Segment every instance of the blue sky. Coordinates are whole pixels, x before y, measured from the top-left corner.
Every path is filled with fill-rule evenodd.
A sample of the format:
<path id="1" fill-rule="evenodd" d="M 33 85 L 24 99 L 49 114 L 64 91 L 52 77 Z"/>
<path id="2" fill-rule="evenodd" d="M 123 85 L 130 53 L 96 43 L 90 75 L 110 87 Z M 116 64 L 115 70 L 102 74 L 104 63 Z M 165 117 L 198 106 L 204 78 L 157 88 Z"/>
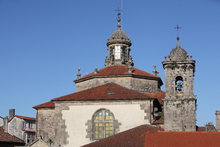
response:
<path id="1" fill-rule="evenodd" d="M 9 108 L 15 108 L 18 115 L 35 116 L 35 111 L 32 106 L 48 101 L 53 98 L 75 92 L 75 86 L 72 80 L 76 79 L 77 68 L 80 67 L 83 75 L 94 71 L 94 67 L 103 68 L 107 49 L 106 45 L 107 39 L 116 29 L 116 14 L 115 10 L 120 6 L 120 0 L 12 0 L 0 0 L 0 100 L 0 116 L 7 116 Z M 196 65 L 195 82 L 195 94 L 198 100 L 197 117 L 197 121 L 198 125 L 203 125 L 210 121 L 215 123 L 215 111 L 220 109 L 220 97 L 218 93 L 220 80 L 218 76 L 220 72 L 220 16 L 220 0 L 134 0 L 123 0 L 122 28 L 133 42 L 131 53 L 136 67 L 147 72 L 151 72 L 155 63 L 158 67 L 161 77 L 164 82 L 164 72 L 161 63 L 166 55 L 176 46 L 176 32 L 174 28 L 178 23 L 182 28 L 180 32 L 181 42 L 181 46 L 197 61 Z"/>

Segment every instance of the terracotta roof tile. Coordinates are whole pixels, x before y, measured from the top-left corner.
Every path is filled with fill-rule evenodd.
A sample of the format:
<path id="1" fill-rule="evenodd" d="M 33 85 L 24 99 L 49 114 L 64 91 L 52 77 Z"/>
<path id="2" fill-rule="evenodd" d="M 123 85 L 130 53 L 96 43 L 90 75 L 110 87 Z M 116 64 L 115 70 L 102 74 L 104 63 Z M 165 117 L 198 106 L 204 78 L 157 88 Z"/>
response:
<path id="1" fill-rule="evenodd" d="M 82 147 L 144 147 L 144 146 L 145 140 L 144 142 L 145 137 L 146 136 L 144 136 L 146 132 L 156 132 L 161 129 L 160 128 L 146 125 L 142 125 L 132 129 L 119 133 L 115 135 L 101 140 L 84 146 Z"/>
<path id="2" fill-rule="evenodd" d="M 145 146 L 143 147 L 220 147 L 220 132 L 159 132 L 155 133 L 147 133 L 147 135 L 145 137 Z"/>
<path id="3" fill-rule="evenodd" d="M 17 143 L 24 144 L 24 141 L 16 137 L 11 135 L 8 133 L 4 132 L 4 130 L 1 126 L 0 128 L 0 142 L 11 143 Z"/>
<path id="4" fill-rule="evenodd" d="M 133 76 L 131 75 L 136 76 L 142 76 L 150 78 L 159 79 L 161 78 L 159 77 L 154 75 L 138 69 L 134 67 L 132 67 L 132 73 L 129 73 L 128 70 L 128 66 L 126 65 L 116 65 L 114 66 L 110 66 L 103 68 L 97 71 L 99 72 L 95 73 L 94 72 L 84 76 L 82 78 L 75 80 L 76 83 L 80 81 L 81 81 L 92 78 L 96 77 L 109 76 Z"/>
<path id="5" fill-rule="evenodd" d="M 156 93 L 152 93 L 144 92 L 144 94 L 145 94 L 152 98 L 157 98 L 160 104 L 163 104 L 163 100 L 165 97 L 165 92 L 161 90 L 160 91 Z"/>
<path id="6" fill-rule="evenodd" d="M 144 125 L 137 127 L 117 134 L 113 136 L 103 139 L 99 141 L 88 144 L 83 146 L 84 147 L 220 147 L 220 132 L 165 132 L 161 129 L 157 127 L 156 127 Z"/>
<path id="7" fill-rule="evenodd" d="M 54 108 L 55 106 L 56 105 L 52 102 L 45 102 L 47 103 L 40 104 L 33 107 L 34 108 L 36 109 L 41 108 Z"/>
<path id="8" fill-rule="evenodd" d="M 15 117 L 20 118 L 26 120 L 31 120 L 36 121 L 36 118 L 28 117 L 23 116 L 15 115 Z"/>
<path id="9" fill-rule="evenodd" d="M 108 84 L 85 90 L 75 93 L 57 98 L 53 99 L 53 101 L 76 101 L 93 100 L 140 100 L 153 99 L 145 94 L 123 87 L 113 83 L 108 83 Z"/>
<path id="10" fill-rule="evenodd" d="M 197 126 L 196 129 L 196 131 L 200 131 L 198 132 L 202 131 L 206 131 L 206 128 L 202 126 L 201 128 L 201 126 Z"/>

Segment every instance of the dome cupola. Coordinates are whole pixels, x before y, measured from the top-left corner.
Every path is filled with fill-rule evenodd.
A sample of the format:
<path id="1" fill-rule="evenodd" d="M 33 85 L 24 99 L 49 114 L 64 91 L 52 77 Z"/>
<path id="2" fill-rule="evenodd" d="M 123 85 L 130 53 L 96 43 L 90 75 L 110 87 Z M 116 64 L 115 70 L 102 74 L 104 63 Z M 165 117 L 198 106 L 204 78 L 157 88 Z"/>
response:
<path id="1" fill-rule="evenodd" d="M 121 23 L 121 13 L 118 13 L 117 22 L 118 22 L 117 26 L 117 30 L 109 37 L 107 42 L 108 52 L 108 56 L 106 57 L 105 64 L 106 66 L 117 65 L 128 65 L 133 66 L 133 62 L 132 58 L 130 54 L 130 46 L 132 45 L 131 41 L 126 34 L 122 31 L 120 21 Z"/>
<path id="2" fill-rule="evenodd" d="M 177 37 L 177 44 L 176 48 L 175 48 L 170 52 L 169 56 L 168 56 L 171 61 L 183 61 L 187 60 L 188 56 L 187 52 L 182 48 L 181 47 L 179 41 L 179 37 Z"/>

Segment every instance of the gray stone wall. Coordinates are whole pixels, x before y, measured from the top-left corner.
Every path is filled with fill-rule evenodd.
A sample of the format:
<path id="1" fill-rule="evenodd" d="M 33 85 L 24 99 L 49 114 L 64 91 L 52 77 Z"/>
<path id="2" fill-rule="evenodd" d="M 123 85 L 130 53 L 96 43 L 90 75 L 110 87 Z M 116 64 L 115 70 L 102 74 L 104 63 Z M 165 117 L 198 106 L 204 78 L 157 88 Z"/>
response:
<path id="1" fill-rule="evenodd" d="M 216 130 L 219 131 L 220 131 L 220 111 L 216 111 Z"/>
<path id="2" fill-rule="evenodd" d="M 0 117 L 0 126 L 1 128 L 4 124 L 4 121 L 2 117 Z"/>
<path id="3" fill-rule="evenodd" d="M 181 76 L 183 78 L 184 84 L 183 86 L 184 90 L 184 96 L 182 97 L 186 98 L 190 97 L 194 97 L 194 72 L 193 65 L 189 64 L 177 64 L 179 65 L 173 64 L 169 64 L 164 66 L 165 70 L 166 84 L 166 97 L 169 98 L 174 98 L 179 95 L 178 94 L 175 89 L 175 80 L 177 76 Z"/>
<path id="4" fill-rule="evenodd" d="M 17 137 L 23 140 L 25 139 L 24 136 L 24 131 L 21 130 L 24 130 L 24 126 L 23 123 L 24 125 L 24 120 L 16 117 L 15 117 L 10 121 L 8 123 L 8 133 Z"/>
<path id="5" fill-rule="evenodd" d="M 64 145 L 68 143 L 67 140 L 68 135 L 66 130 L 64 129 L 66 128 L 65 124 L 65 120 L 62 119 L 62 115 L 61 111 L 63 110 L 67 110 L 68 109 L 68 105 L 71 105 L 64 102 L 65 103 L 56 103 L 56 105 L 55 109 L 39 109 L 37 113 L 38 122 L 37 125 L 37 131 L 38 137 L 42 137 L 42 138 L 46 143 L 50 143 L 55 146 Z"/>
<path id="6" fill-rule="evenodd" d="M 112 77 L 110 78 L 96 78 L 88 80 L 78 83 L 76 83 L 76 90 L 77 92 L 80 91 L 95 87 L 109 83 L 115 83 L 123 87 L 124 87 L 135 90 L 141 92 L 157 92 L 158 90 L 159 85 L 157 80 L 144 79 L 131 77 Z"/>
<path id="7" fill-rule="evenodd" d="M 57 118 L 55 114 L 55 110 L 54 109 L 50 110 L 52 109 L 40 109 L 39 111 L 38 109 L 37 116 L 37 133 L 38 137 L 42 137 L 42 138 L 45 142 L 49 142 L 49 140 L 54 141 L 55 139 L 55 133 L 56 121 L 60 118 Z"/>
<path id="8" fill-rule="evenodd" d="M 195 61 L 193 60 L 188 60 L 184 61 L 164 61 L 163 64 L 165 70 L 166 82 L 166 96 L 164 102 L 164 127 L 165 131 L 195 131 L 196 129 L 196 100 L 194 94 L 194 81 Z M 176 79 L 177 77 L 181 77 L 183 82 L 183 90 L 181 91 L 176 90 Z"/>
<path id="9" fill-rule="evenodd" d="M 179 100 L 175 99 L 165 99 L 164 102 L 164 129 L 167 131 L 196 131 L 196 120 L 195 115 L 196 117 L 195 110 L 195 106 L 196 100 L 193 98 L 189 98 L 187 99 L 183 99 Z"/>

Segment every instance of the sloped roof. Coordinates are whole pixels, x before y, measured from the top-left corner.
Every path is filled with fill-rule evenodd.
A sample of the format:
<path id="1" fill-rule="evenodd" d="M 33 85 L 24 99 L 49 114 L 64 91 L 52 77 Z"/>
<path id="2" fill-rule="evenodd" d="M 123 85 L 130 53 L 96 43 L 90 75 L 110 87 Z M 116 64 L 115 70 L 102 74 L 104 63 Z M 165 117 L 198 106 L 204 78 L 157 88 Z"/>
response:
<path id="1" fill-rule="evenodd" d="M 118 76 L 131 76 L 142 77 L 160 80 L 162 82 L 160 78 L 160 77 L 154 75 L 141 70 L 134 67 L 132 67 L 131 71 L 133 72 L 129 73 L 128 70 L 128 66 L 126 65 L 115 65 L 113 66 L 109 66 L 101 69 L 96 72 L 98 73 L 94 73 L 94 72 L 84 76 L 79 79 L 75 80 L 74 82 L 78 83 L 79 82 L 89 79 L 97 77 L 101 77 Z"/>
<path id="2" fill-rule="evenodd" d="M 103 139 L 99 141 L 88 144 L 83 146 L 84 147 L 219 147 L 220 145 L 220 132 L 165 132 L 160 128 L 153 126 L 142 125 L 142 126 L 137 127 L 117 134 L 113 136 Z"/>
<path id="3" fill-rule="evenodd" d="M 23 116 L 17 115 L 15 115 L 15 117 L 26 120 L 29 120 L 36 121 L 36 118 Z"/>
<path id="4" fill-rule="evenodd" d="M 144 92 L 144 94 L 148 95 L 150 97 L 157 98 L 160 104 L 163 104 L 163 100 L 165 97 L 165 92 L 161 90 L 158 90 L 160 91 L 156 93 L 152 93 Z"/>
<path id="5" fill-rule="evenodd" d="M 54 108 L 55 106 L 56 105 L 52 102 L 45 102 L 47 103 L 40 104 L 33 107 L 34 108 L 36 109 L 41 108 Z"/>
<path id="6" fill-rule="evenodd" d="M 0 142 L 11 143 L 17 143 L 24 144 L 24 141 L 16 137 L 11 135 L 8 133 L 7 134 L 1 126 L 0 129 Z"/>
<path id="7" fill-rule="evenodd" d="M 144 147 L 145 141 L 145 133 L 148 132 L 156 132 L 160 130 L 160 128 L 152 126 L 144 125 L 142 125 L 135 128 L 125 131 L 101 140 L 93 143 L 87 144 L 89 145 L 85 145 L 82 147 Z"/>
<path id="8" fill-rule="evenodd" d="M 34 140 L 34 141 L 27 145 L 27 147 L 33 147 L 31 146 L 36 147 L 52 147 L 42 139 L 39 137 L 39 138 Z"/>
<path id="9" fill-rule="evenodd" d="M 141 100 L 152 99 L 152 98 L 145 94 L 123 87 L 113 83 L 109 83 L 104 85 L 103 85 L 93 88 L 85 90 L 68 95 L 63 96 L 58 98 L 52 99 L 52 101 L 78 101 L 93 100 L 91 101 L 100 100 Z"/>
<path id="10" fill-rule="evenodd" d="M 196 131 L 206 131 L 206 128 L 203 126 L 196 126 Z"/>
<path id="11" fill-rule="evenodd" d="M 145 133 L 147 134 L 145 137 L 145 143 L 144 147 L 219 147 L 220 145 L 220 132 L 158 132 L 156 133 Z"/>

